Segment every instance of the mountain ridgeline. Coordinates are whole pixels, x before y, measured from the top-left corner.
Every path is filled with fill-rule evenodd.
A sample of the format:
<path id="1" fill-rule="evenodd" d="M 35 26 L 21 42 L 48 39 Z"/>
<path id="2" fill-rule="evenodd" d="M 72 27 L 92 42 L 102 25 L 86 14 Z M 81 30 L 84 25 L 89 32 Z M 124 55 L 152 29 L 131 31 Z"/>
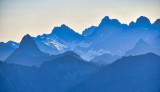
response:
<path id="1" fill-rule="evenodd" d="M 67 51 L 73 51 L 80 55 L 83 59 L 89 61 L 93 59 L 94 57 L 105 54 L 115 55 L 122 56 L 127 55 L 126 53 L 135 47 L 138 42 L 138 41 L 142 40 L 149 45 L 150 45 L 151 49 L 149 52 L 151 52 L 155 53 L 159 55 L 160 55 L 159 49 L 160 51 L 160 49 L 158 45 L 160 43 L 157 40 L 160 34 L 160 19 L 158 19 L 153 23 L 152 24 L 148 18 L 144 16 L 140 16 L 135 22 L 132 21 L 129 25 L 120 23 L 117 19 L 111 19 L 107 16 L 102 19 L 101 23 L 97 26 L 92 26 L 88 28 L 83 31 L 82 35 L 76 32 L 75 31 L 64 24 L 63 24 L 59 27 L 55 27 L 50 34 L 47 34 L 39 35 L 36 37 L 32 37 L 32 38 L 35 42 L 40 50 L 45 53 L 47 53 L 51 55 L 55 55 L 63 53 Z M 5 54 L 0 56 L 0 60 L 5 60 L 13 51 L 8 52 L 4 50 L 0 50 L 0 53 L 6 53 L 6 56 Z M 5 47 L 9 49 L 14 47 L 14 45 L 10 45 L 9 47 Z M 4 46 L 0 46 L 1 49 Z M 143 53 L 138 53 L 141 54 L 145 54 Z M 148 52 L 149 51 L 146 51 L 144 52 Z"/>
<path id="2" fill-rule="evenodd" d="M 9 64 L 5 62 L 1 61 L 0 64 L 0 85 L 1 83 L 0 90 L 2 92 L 37 92 L 72 92 L 125 92 L 159 92 L 160 90 L 160 70 L 159 72 L 160 66 L 160 56 L 157 55 L 152 53 L 136 56 L 132 56 L 124 57 L 107 66 L 103 67 L 100 67 L 93 64 L 85 61 L 79 56 L 72 52 L 70 52 L 61 57 L 45 62 L 39 67 L 24 66 L 16 64 Z"/>
<path id="3" fill-rule="evenodd" d="M 111 64 L 107 67 L 95 74 L 94 76 L 69 90 L 68 92 L 159 92 L 160 90 L 160 70 L 159 72 L 160 66 L 160 57 L 152 53 L 148 53 L 143 55 L 135 56 L 124 57 Z"/>
<path id="4" fill-rule="evenodd" d="M 13 41 L 10 41 L 6 43 L 2 42 L 0 44 L 0 92 L 160 92 L 160 25 L 160 19 L 158 19 L 152 24 L 147 17 L 143 16 L 139 17 L 135 22 L 132 21 L 129 25 L 120 23 L 117 19 L 111 19 L 107 16 L 102 19 L 101 23 L 97 26 L 92 26 L 86 29 L 80 34 L 76 32 L 64 24 L 58 27 L 53 28 L 52 32 L 49 34 L 38 35 L 37 37 L 33 37 L 28 34 L 23 37 L 20 43 L 17 43 Z"/>

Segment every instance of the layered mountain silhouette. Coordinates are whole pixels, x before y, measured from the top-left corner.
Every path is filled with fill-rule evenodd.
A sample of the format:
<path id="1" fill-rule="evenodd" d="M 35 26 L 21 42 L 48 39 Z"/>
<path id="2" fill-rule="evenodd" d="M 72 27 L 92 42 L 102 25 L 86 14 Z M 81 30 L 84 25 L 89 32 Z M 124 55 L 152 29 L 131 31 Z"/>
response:
<path id="1" fill-rule="evenodd" d="M 99 72 L 91 78 L 78 85 L 77 85 L 67 92 L 158 92 L 160 91 L 159 87 L 160 83 L 160 78 L 159 80 L 160 74 L 160 70 L 159 72 L 160 66 L 160 56 L 158 56 L 152 53 L 148 53 L 148 54 L 141 55 L 139 56 L 135 56 L 123 57 L 123 58 L 116 61 L 112 64 L 105 68 L 101 71 Z"/>
<path id="2" fill-rule="evenodd" d="M 156 37 L 155 38 L 152 43 L 152 45 L 155 49 L 154 48 L 154 53 L 158 54 L 159 56 L 160 52 L 160 35 Z"/>
<path id="3" fill-rule="evenodd" d="M 90 34 L 88 38 L 89 42 L 93 42 L 91 46 L 92 48 L 99 49 L 103 49 L 110 52 L 113 55 L 124 55 L 124 53 L 134 47 L 137 42 L 141 39 L 143 39 L 148 42 L 146 43 L 151 43 L 158 33 L 159 34 L 160 34 L 158 30 L 160 29 L 156 28 L 155 30 L 154 26 L 152 26 L 148 18 L 143 16 L 139 17 L 135 23 L 133 22 L 131 22 L 129 26 L 124 24 L 122 24 L 116 19 L 111 19 L 107 16 L 104 18 L 103 18 L 100 24 L 92 34 L 91 36 Z"/>
<path id="4" fill-rule="evenodd" d="M 113 56 L 109 54 L 102 54 L 104 55 L 100 55 L 95 57 L 90 61 L 97 65 L 101 65 L 100 66 L 104 65 L 108 65 L 112 63 L 121 57 L 114 55 L 116 56 Z"/>
<path id="5" fill-rule="evenodd" d="M 60 57 L 53 60 L 50 60 L 45 62 L 39 67 L 32 67 L 14 64 L 9 64 L 2 62 L 0 62 L 0 71 L 1 69 L 0 76 L 0 84 L 4 84 L 0 86 L 0 91 L 3 92 L 36 92 L 34 91 L 43 92 L 45 91 L 50 92 L 54 91 L 59 92 L 65 92 L 69 89 L 87 79 L 97 72 L 99 68 L 96 66 L 92 64 L 81 59 L 77 54 L 72 52 L 67 52 L 69 53 L 65 53 L 58 56 Z"/>
<path id="6" fill-rule="evenodd" d="M 134 55 L 132 56 L 136 55 L 139 55 L 151 52 L 153 52 L 152 47 L 142 39 L 140 39 L 136 44 L 134 48 L 126 52 L 127 57 L 129 55 Z"/>
<path id="7" fill-rule="evenodd" d="M 19 44 L 18 43 L 11 41 L 6 42 L 8 43 L 1 42 L 0 45 L 0 60 L 6 60 L 11 53 L 17 48 L 18 48 Z"/>
<path id="8" fill-rule="evenodd" d="M 82 59 L 76 54 L 72 52 L 68 52 L 68 53 L 62 55 L 58 58 L 44 62 L 43 63 L 40 67 L 32 67 L 14 64 L 9 64 L 2 61 L 0 63 L 0 78 L 1 82 L 0 91 L 5 92 L 36 92 L 34 91 L 42 92 L 46 91 L 51 92 L 49 91 L 68 92 L 99 92 L 110 91 L 114 92 L 121 91 L 126 92 L 130 91 L 133 92 L 137 91 L 144 92 L 159 92 L 160 78 L 159 80 L 160 74 L 159 70 L 160 68 L 160 56 L 157 55 L 152 53 L 144 54 L 144 55 L 124 57 L 107 66 L 101 68 L 91 63 L 87 62 Z"/>
<path id="9" fill-rule="evenodd" d="M 145 40 L 150 46 L 151 44 L 151 49 L 153 49 L 153 52 L 158 54 L 160 53 L 157 53 L 160 49 L 154 46 L 152 46 L 155 41 L 155 40 L 160 34 L 160 30 L 159 26 L 160 22 L 158 18 L 153 24 L 151 24 L 149 19 L 144 16 L 140 16 L 134 23 L 133 21 L 128 25 L 120 23 L 117 19 L 112 19 L 108 17 L 110 16 L 105 16 L 102 20 L 100 24 L 97 26 L 92 26 L 89 28 L 83 31 L 82 35 L 76 32 L 75 31 L 64 24 L 58 27 L 55 27 L 50 34 L 47 34 L 39 35 L 36 37 L 32 37 L 38 47 L 42 52 L 47 53 L 51 55 L 55 55 L 63 53 L 67 51 L 73 51 L 77 53 L 84 59 L 88 61 L 89 61 L 95 57 L 106 53 L 110 53 L 113 57 L 115 55 L 122 56 L 134 47 L 135 47 L 137 42 L 141 39 Z M 10 54 L 3 54 L 3 56 L 0 56 L 0 58 L 6 57 Z"/>
<path id="10" fill-rule="evenodd" d="M 0 92 L 159 92 L 160 90 L 160 55 L 160 19 L 158 19 L 152 24 L 147 17 L 143 16 L 139 17 L 135 22 L 132 21 L 129 25 L 120 23 L 117 19 L 112 19 L 107 16 L 102 19 L 102 20 L 98 26 L 92 26 L 84 30 L 82 34 L 76 32 L 63 23 L 60 27 L 55 27 L 50 34 L 39 35 L 36 37 L 32 37 L 28 34 L 23 37 L 20 43 L 17 43 L 13 41 L 10 41 L 6 43 L 2 42 L 0 44 Z"/>

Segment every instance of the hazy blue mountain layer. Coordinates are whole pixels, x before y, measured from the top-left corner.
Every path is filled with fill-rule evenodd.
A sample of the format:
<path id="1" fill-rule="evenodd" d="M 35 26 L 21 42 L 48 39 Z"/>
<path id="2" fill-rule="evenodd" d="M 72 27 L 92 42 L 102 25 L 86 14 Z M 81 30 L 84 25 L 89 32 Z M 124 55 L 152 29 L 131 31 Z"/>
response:
<path id="1" fill-rule="evenodd" d="M 63 24 L 59 27 L 57 27 L 53 28 L 52 32 L 49 34 L 38 35 L 37 37 L 32 37 L 38 47 L 42 52 L 47 53 L 51 55 L 55 55 L 63 53 L 67 51 L 73 51 L 80 55 L 82 58 L 88 61 L 99 55 L 108 54 L 108 53 L 113 56 L 115 55 L 122 56 L 126 55 L 127 52 L 135 47 L 139 48 L 141 47 L 136 46 L 137 42 L 141 39 L 142 39 L 152 48 L 151 52 L 153 52 L 160 55 L 159 51 L 160 51 L 159 45 L 156 43 L 160 41 L 156 39 L 160 36 L 160 19 L 157 19 L 152 25 L 148 18 L 144 16 L 139 17 L 135 22 L 132 21 L 129 25 L 120 23 L 117 19 L 111 19 L 107 16 L 105 16 L 102 20 L 98 26 L 91 26 L 90 28 L 86 29 L 82 32 L 82 35 L 76 32 L 75 31 L 64 24 Z M 0 56 L 3 60 L 11 54 L 15 49 L 9 51 L 9 47 L 8 50 L 9 52 L 5 51 L 8 49 L 4 48 L 0 53 L 6 52 L 8 54 L 4 54 Z M 148 52 L 147 49 L 144 49 L 144 52 Z"/>
<path id="2" fill-rule="evenodd" d="M 144 54 L 145 55 L 132 56 L 124 57 L 107 66 L 103 67 L 99 67 L 91 63 L 87 62 L 83 60 L 76 54 L 72 52 L 68 52 L 68 53 L 61 55 L 60 54 L 58 58 L 44 62 L 40 67 L 33 67 L 14 64 L 8 64 L 5 62 L 1 61 L 0 64 L 0 91 L 3 92 L 37 92 L 72 92 L 118 92 L 159 92 L 160 82 L 160 70 L 159 72 L 160 66 L 160 56 L 157 55 L 152 53 Z"/>
<path id="3" fill-rule="evenodd" d="M 17 48 L 18 48 L 19 44 L 18 43 L 11 41 L 6 42 L 8 43 L 0 42 L 0 60 L 6 60 L 11 53 Z"/>
<path id="4" fill-rule="evenodd" d="M 77 85 L 68 91 L 69 92 L 159 92 L 160 90 L 160 70 L 159 72 L 160 66 L 160 56 L 156 55 L 152 53 L 149 53 L 147 54 L 136 56 L 123 57 L 123 58 L 116 61 L 112 64 L 105 68 L 101 71 L 96 74 L 91 78 L 78 85 Z"/>
<path id="5" fill-rule="evenodd" d="M 0 91 L 3 92 L 66 92 L 66 90 L 67 90 L 87 79 L 97 72 L 99 68 L 96 66 L 90 63 L 83 60 L 76 54 L 72 52 L 67 52 L 69 53 L 64 53 L 63 55 L 59 55 L 59 57 L 55 59 L 47 61 L 44 63 L 39 67 L 34 67 L 24 66 L 16 64 L 8 64 L 4 62 L 1 61 L 0 64 L 0 87 Z"/>

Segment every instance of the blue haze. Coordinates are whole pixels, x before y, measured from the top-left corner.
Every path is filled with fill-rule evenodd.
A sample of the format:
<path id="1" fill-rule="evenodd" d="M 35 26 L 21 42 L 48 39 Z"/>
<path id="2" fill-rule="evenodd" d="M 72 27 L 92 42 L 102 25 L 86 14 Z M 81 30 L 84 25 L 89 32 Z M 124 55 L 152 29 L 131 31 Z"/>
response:
<path id="1" fill-rule="evenodd" d="M 139 17 L 135 22 L 131 22 L 128 26 L 127 24 L 123 24 L 116 19 L 111 19 L 107 16 L 105 16 L 99 25 L 95 27 L 92 26 L 84 31 L 82 35 L 76 32 L 64 24 L 58 27 L 53 28 L 52 33 L 40 35 L 33 37 L 28 34 L 23 37 L 20 43 L 15 43 L 14 41 L 10 41 L 6 43 L 2 42 L 0 44 L 0 92 L 159 92 L 160 90 L 160 35 L 160 19 L 158 19 L 152 24 L 147 17 L 143 16 Z"/>

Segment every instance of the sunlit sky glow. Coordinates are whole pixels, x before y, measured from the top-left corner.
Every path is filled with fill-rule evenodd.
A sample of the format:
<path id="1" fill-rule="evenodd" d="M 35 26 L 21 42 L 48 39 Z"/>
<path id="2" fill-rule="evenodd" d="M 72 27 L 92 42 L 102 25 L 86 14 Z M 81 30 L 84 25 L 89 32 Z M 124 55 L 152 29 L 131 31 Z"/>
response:
<path id="1" fill-rule="evenodd" d="M 69 26 L 71 28 L 80 33 L 86 28 L 91 27 L 89 26 L 94 25 L 96 26 L 100 23 L 101 19 L 105 16 L 109 16 L 110 18 L 114 18 L 118 19 L 121 23 L 125 23 L 127 24 L 133 20 L 134 22 L 140 16 L 144 16 L 148 17 L 151 21 L 153 23 L 156 19 L 160 18 L 160 0 L 0 0 L 0 41 L 2 41 L 6 42 L 10 40 L 14 41 L 19 42 L 24 35 L 28 33 L 32 36 L 36 36 L 40 34 L 47 33 L 51 33 L 52 29 L 56 26 L 60 26 L 61 24 L 65 24 Z"/>

